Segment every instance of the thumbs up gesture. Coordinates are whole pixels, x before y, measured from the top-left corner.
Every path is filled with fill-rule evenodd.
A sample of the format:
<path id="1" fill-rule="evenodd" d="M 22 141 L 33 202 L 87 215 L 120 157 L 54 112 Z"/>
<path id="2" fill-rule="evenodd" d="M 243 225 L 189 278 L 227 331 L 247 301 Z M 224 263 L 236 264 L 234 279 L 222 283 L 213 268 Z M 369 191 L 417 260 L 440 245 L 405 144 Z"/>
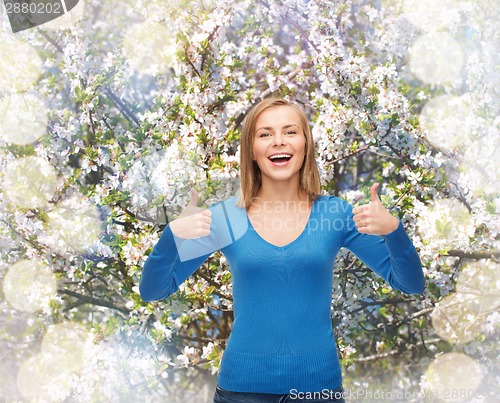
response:
<path id="1" fill-rule="evenodd" d="M 185 239 L 192 239 L 210 235 L 210 227 L 212 219 L 211 218 L 212 213 L 209 209 L 205 209 L 197 207 L 198 195 L 197 191 L 193 188 L 191 190 L 191 199 L 180 215 L 174 220 L 169 223 L 170 229 L 175 236 Z"/>
<path id="2" fill-rule="evenodd" d="M 364 205 L 358 206 L 353 209 L 353 219 L 357 227 L 358 232 L 373 235 L 386 235 L 396 230 L 399 224 L 399 220 L 390 214 L 388 210 L 384 207 L 378 196 L 377 191 L 378 183 L 376 183 L 371 186 L 370 191 L 371 199 L 370 203 Z"/>

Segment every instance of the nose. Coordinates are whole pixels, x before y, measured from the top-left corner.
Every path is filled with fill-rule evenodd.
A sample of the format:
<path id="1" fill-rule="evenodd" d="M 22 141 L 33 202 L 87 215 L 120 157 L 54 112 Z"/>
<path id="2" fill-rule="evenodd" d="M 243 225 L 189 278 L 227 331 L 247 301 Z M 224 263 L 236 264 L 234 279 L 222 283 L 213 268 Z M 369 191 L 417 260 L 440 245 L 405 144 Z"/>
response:
<path id="1" fill-rule="evenodd" d="M 273 146 L 282 145 L 286 144 L 285 143 L 285 137 L 284 135 L 280 133 L 276 133 L 273 138 Z"/>

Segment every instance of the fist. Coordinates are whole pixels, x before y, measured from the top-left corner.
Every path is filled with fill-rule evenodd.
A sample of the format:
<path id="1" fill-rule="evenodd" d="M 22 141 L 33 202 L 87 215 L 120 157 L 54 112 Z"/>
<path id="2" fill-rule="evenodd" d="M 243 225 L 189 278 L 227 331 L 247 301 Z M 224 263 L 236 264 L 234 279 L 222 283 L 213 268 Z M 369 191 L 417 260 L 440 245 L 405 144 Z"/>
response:
<path id="1" fill-rule="evenodd" d="M 192 239 L 210 235 L 210 228 L 212 220 L 211 216 L 212 214 L 211 210 L 197 207 L 198 195 L 197 191 L 192 187 L 190 201 L 180 215 L 176 219 L 169 223 L 170 229 L 175 236 L 185 239 Z"/>
<path id="2" fill-rule="evenodd" d="M 373 235 L 386 235 L 396 230 L 399 224 L 399 220 L 395 217 L 391 215 L 389 211 L 385 208 L 380 200 L 376 191 L 379 184 L 376 183 L 370 187 L 371 202 L 367 204 L 355 207 L 353 210 L 353 219 L 357 227 L 358 232 Z"/>

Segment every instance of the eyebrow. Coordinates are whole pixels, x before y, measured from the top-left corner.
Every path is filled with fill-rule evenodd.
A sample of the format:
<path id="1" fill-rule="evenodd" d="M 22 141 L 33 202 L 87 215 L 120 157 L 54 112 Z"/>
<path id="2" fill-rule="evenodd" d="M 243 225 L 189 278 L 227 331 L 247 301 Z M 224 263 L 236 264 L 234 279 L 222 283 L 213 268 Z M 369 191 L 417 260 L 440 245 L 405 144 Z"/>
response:
<path id="1" fill-rule="evenodd" d="M 292 127 L 294 126 L 298 128 L 299 128 L 299 126 L 295 124 L 291 124 L 284 126 L 283 129 L 287 129 Z M 271 130 L 274 128 L 270 127 L 262 127 L 256 130 L 257 133 L 260 130 Z"/>

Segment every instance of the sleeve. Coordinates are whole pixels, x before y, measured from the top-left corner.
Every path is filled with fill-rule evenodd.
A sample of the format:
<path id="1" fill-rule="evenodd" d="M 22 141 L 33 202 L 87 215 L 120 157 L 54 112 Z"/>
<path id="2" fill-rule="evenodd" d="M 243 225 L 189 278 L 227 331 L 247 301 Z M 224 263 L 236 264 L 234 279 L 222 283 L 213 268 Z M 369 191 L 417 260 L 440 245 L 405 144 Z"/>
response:
<path id="1" fill-rule="evenodd" d="M 145 301 L 161 300 L 168 297 L 178 290 L 179 286 L 197 270 L 214 252 L 231 243 L 231 237 L 226 216 L 225 210 L 219 201 L 209 207 L 212 213 L 212 220 L 210 230 L 210 235 L 192 239 L 183 239 L 174 235 L 169 224 L 165 228 L 160 238 L 145 262 L 142 270 L 139 287 L 141 298 Z"/>
<path id="2" fill-rule="evenodd" d="M 391 287 L 407 294 L 422 294 L 425 288 L 425 280 L 419 255 L 400 221 L 398 227 L 392 232 L 384 236 L 381 236 L 359 233 L 353 219 L 352 205 L 342 200 L 344 216 L 344 239 L 343 246 L 355 254 L 364 264 L 390 284 Z"/>

